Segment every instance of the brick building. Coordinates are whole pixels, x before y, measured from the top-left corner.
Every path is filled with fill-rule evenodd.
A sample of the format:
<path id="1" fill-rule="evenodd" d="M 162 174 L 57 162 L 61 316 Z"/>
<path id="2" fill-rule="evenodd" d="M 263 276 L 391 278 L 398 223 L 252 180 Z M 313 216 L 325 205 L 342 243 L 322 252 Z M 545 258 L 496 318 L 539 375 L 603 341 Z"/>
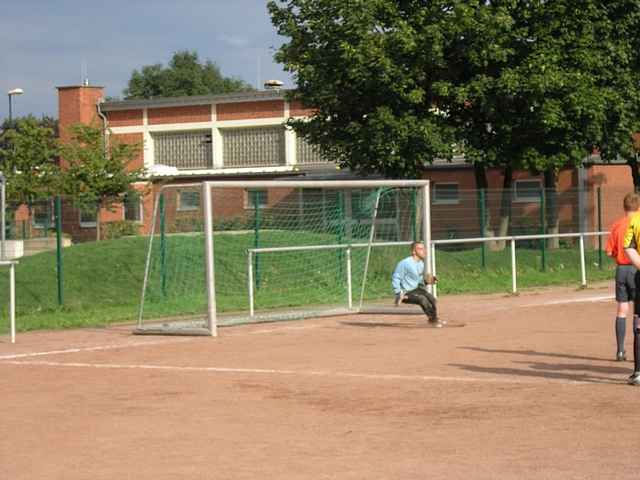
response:
<path id="1" fill-rule="evenodd" d="M 104 125 L 118 141 L 141 144 L 142 148 L 131 165 L 153 171 L 153 165 L 166 165 L 177 168 L 178 172 L 170 180 L 158 174 L 137 185 L 140 198 L 128 199 L 113 211 L 100 211 L 101 222 L 127 219 L 139 223 L 140 233 L 148 232 L 158 183 L 187 184 L 207 179 L 272 179 L 298 177 L 325 179 L 350 178 L 351 172 L 339 170 L 283 124 L 289 117 L 305 117 L 312 113 L 300 104 L 288 101 L 283 90 L 267 90 L 219 95 L 104 102 L 102 86 L 58 86 L 60 133 L 62 140 L 68 135 L 68 126 L 78 122 Z M 633 186 L 627 165 L 601 165 L 594 156 L 583 167 L 561 170 L 558 183 L 560 224 L 565 226 L 564 231 L 592 230 L 598 226 L 596 193 L 599 186 L 602 190 L 601 224 L 606 228 L 619 215 L 622 196 Z M 438 162 L 426 168 L 424 176 L 433 181 L 432 200 L 433 229 L 435 238 L 450 236 L 467 237 L 480 236 L 478 200 L 473 169 L 460 158 L 450 162 Z M 543 178 L 524 172 L 514 172 L 513 216 L 535 215 L 540 208 L 539 192 Z M 76 240 L 95 238 L 95 215 L 79 212 L 67 206 L 63 229 Z M 235 210 L 253 208 L 255 203 L 275 203 L 280 199 L 261 192 L 255 197 L 244 191 L 215 204 L 216 214 L 232 215 Z M 184 216 L 196 205 L 198 193 L 186 187 L 178 195 L 174 208 Z M 489 188 L 498 192 L 502 185 L 502 176 L 499 170 L 488 171 Z M 499 200 L 494 196 L 485 200 L 493 220 L 498 218 Z"/>

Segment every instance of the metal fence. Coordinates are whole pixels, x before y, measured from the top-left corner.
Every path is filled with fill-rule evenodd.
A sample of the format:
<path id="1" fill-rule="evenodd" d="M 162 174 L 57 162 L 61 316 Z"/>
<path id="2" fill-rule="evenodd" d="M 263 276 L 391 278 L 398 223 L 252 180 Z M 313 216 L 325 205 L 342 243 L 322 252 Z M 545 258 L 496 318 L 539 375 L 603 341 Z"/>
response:
<path id="1" fill-rule="evenodd" d="M 469 291 L 460 279 L 466 275 L 486 279 L 487 291 L 513 292 L 531 286 L 545 285 L 549 278 L 557 276 L 564 283 L 575 281 L 577 285 L 610 277 L 612 264 L 603 252 L 606 233 L 614 220 L 622 216 L 622 199 L 629 190 L 592 188 L 585 191 L 569 190 L 555 192 L 531 189 L 504 193 L 500 190 L 432 190 L 431 208 L 433 248 L 432 257 L 441 279 L 439 293 L 460 293 Z M 73 245 L 97 239 L 92 217 L 64 198 L 46 198 L 24 205 L 8 204 L 5 226 L 8 259 L 44 253 L 32 259 L 23 258 L 16 269 L 18 315 L 59 308 L 85 308 L 95 300 L 80 297 L 88 292 L 79 287 L 101 282 L 83 262 L 82 248 Z M 143 276 L 143 257 L 146 247 L 135 245 L 137 239 L 121 243 L 105 242 L 95 246 L 100 250 L 104 249 L 104 260 L 113 271 L 113 279 L 134 284 Z M 110 214 L 110 219 L 104 222 L 102 238 L 116 238 L 120 236 L 141 236 L 145 223 L 127 222 L 123 211 Z M 404 245 L 381 258 L 379 264 L 386 267 L 406 254 Z M 137 309 L 138 287 L 130 289 L 132 312 Z M 113 251 L 126 248 L 127 261 L 116 260 Z M 385 274 L 381 269 L 380 291 L 384 295 L 388 286 Z M 22 241 L 22 252 L 14 245 L 10 241 Z M 139 244 L 146 243 L 145 238 L 139 238 Z M 109 300 L 117 304 L 122 298 Z M 151 220 L 150 214 L 142 220 Z"/>

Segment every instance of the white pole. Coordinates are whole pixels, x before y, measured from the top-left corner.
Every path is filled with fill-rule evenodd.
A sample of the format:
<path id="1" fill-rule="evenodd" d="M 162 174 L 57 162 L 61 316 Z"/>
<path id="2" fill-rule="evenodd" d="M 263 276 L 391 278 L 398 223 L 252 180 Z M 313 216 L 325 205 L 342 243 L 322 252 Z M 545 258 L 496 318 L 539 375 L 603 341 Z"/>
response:
<path id="1" fill-rule="evenodd" d="M 371 249 L 371 245 L 373 244 L 375 236 L 375 224 L 377 219 L 377 215 L 381 193 L 380 189 L 378 188 L 375 201 L 370 233 L 364 268 L 360 298 L 359 305 L 359 310 L 362 310 L 366 285 Z"/>
<path id="2" fill-rule="evenodd" d="M 253 273 L 253 252 L 249 251 L 248 254 L 248 287 L 250 307 L 250 316 L 253 317 L 254 315 L 254 304 Z"/>
<path id="3" fill-rule="evenodd" d="M 511 241 L 511 252 L 512 274 L 512 292 L 514 295 L 517 291 L 517 282 L 516 275 L 517 277 L 516 266 L 516 248 L 515 250 L 516 243 L 514 238 L 512 238 Z"/>
<path id="4" fill-rule="evenodd" d="M 436 245 L 432 243 L 431 246 L 431 271 L 435 278 L 436 274 Z M 437 298 L 437 284 L 434 283 L 432 287 L 434 297 Z"/>
<path id="5" fill-rule="evenodd" d="M 216 302 L 215 298 L 214 250 L 213 227 L 213 219 L 211 191 L 209 182 L 204 182 L 202 186 L 202 197 L 204 218 L 205 238 L 206 270 L 206 283 L 208 303 L 208 308 L 207 317 L 208 325 L 211 336 L 217 336 Z"/>
<path id="6" fill-rule="evenodd" d="M 0 175 L 1 192 L 0 221 L 2 228 L 0 236 L 0 259 L 5 261 L 6 257 L 6 180 L 3 174 L 1 172 Z"/>
<path id="7" fill-rule="evenodd" d="M 9 311 L 11 327 L 11 343 L 15 343 L 16 330 L 15 319 L 15 265 L 13 262 L 10 266 L 10 292 Z"/>
<path id="8" fill-rule="evenodd" d="M 428 182 L 422 186 L 423 202 L 423 234 L 424 238 L 423 240 L 426 252 L 431 252 L 431 223 L 430 200 L 430 187 Z M 427 261 L 425 267 L 427 270 L 427 274 L 432 274 L 432 267 L 431 262 Z M 427 290 L 431 293 L 433 293 L 433 285 L 427 285 Z"/>
<path id="9" fill-rule="evenodd" d="M 347 275 L 347 279 L 348 301 L 348 308 L 351 309 L 353 308 L 352 295 L 352 272 L 351 270 L 352 266 L 351 251 L 351 247 L 348 247 L 346 251 Z"/>
<path id="10" fill-rule="evenodd" d="M 585 288 L 587 284 L 586 279 L 585 252 L 584 243 L 584 236 L 580 234 L 579 240 L 580 250 L 581 272 L 581 285 Z"/>

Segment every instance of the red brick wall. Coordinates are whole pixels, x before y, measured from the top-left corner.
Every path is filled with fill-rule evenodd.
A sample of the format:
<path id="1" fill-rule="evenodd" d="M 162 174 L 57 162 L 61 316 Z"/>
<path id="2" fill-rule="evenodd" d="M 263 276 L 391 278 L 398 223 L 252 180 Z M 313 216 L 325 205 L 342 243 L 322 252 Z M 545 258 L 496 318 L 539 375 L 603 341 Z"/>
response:
<path id="1" fill-rule="evenodd" d="M 121 111 L 116 111 L 106 112 L 105 114 L 108 120 L 108 125 L 111 127 L 134 126 L 139 126 L 143 125 L 143 110 L 123 110 Z"/>
<path id="2" fill-rule="evenodd" d="M 284 113 L 284 101 L 280 100 L 272 101 L 245 102 L 217 104 L 217 120 L 221 121 L 236 120 L 242 120 L 283 117 Z"/>
<path id="3" fill-rule="evenodd" d="M 163 108 L 152 108 L 148 109 L 148 121 L 149 125 L 180 123 L 203 122 L 211 121 L 211 105 L 201 105 L 199 106 L 169 107 Z"/>
<path id="4" fill-rule="evenodd" d="M 143 133 L 132 133 L 130 134 L 114 134 L 113 138 L 120 142 L 124 144 L 137 144 L 138 148 L 136 156 L 128 165 L 127 168 L 130 170 L 136 169 L 144 167 L 143 148 Z"/>
<path id="5" fill-rule="evenodd" d="M 290 104 L 290 116 L 294 117 L 303 116 L 311 116 L 315 114 L 316 110 L 314 109 L 304 107 L 300 101 L 292 101 Z"/>
<path id="6" fill-rule="evenodd" d="M 67 140 L 69 136 L 68 128 L 72 125 L 77 123 L 92 124 L 101 124 L 101 120 L 97 114 L 97 109 L 96 105 L 103 96 L 103 87 L 81 86 L 74 86 L 72 87 L 58 87 L 58 113 L 60 132 L 60 137 L 62 141 Z"/>
<path id="7" fill-rule="evenodd" d="M 602 226 L 604 230 L 609 230 L 613 222 L 623 215 L 622 203 L 625 195 L 630 192 L 633 192 L 634 187 L 630 168 L 626 165 L 595 165 L 588 169 L 587 180 L 587 187 L 590 191 L 589 201 L 593 205 L 592 209 L 593 215 L 591 221 L 595 228 L 598 224 L 597 205 L 598 200 L 597 195 L 598 187 L 601 191 L 602 215 Z"/>

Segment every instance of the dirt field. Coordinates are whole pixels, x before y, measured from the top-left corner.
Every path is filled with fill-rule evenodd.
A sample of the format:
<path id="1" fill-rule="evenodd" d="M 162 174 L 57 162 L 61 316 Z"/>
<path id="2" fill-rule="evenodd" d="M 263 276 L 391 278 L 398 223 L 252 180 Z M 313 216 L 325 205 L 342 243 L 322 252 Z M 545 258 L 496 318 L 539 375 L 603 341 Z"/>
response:
<path id="1" fill-rule="evenodd" d="M 363 315 L 219 329 L 219 338 L 133 337 L 128 327 L 19 334 L 15 346 L 0 336 L 0 479 L 306 479 L 637 479 L 637 449 L 640 438 L 640 389 L 624 384 L 632 368 L 630 324 L 627 331 L 628 362 L 615 363 L 614 305 L 608 287 L 584 290 L 556 289 L 518 296 L 443 297 L 440 310 L 450 322 L 466 322 L 465 328 L 425 329 L 422 317 L 411 315 Z"/>

